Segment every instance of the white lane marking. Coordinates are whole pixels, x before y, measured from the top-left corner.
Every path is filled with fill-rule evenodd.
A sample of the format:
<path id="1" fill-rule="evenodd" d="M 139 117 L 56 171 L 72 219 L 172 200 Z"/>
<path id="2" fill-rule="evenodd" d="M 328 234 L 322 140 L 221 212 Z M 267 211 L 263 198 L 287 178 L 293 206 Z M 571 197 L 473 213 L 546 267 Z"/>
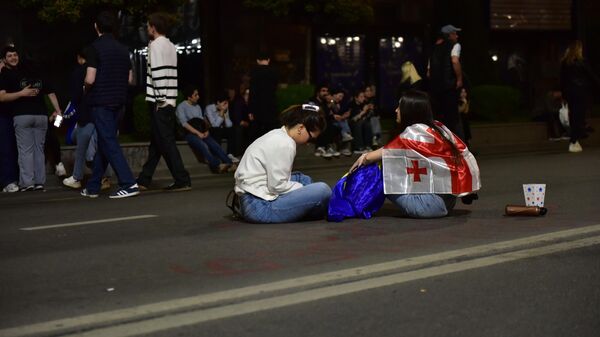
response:
<path id="1" fill-rule="evenodd" d="M 399 260 L 329 272 L 235 289 L 148 304 L 122 309 L 91 314 L 45 322 L 31 324 L 24 326 L 0 330 L 0 336 L 23 336 L 41 333 L 49 334 L 67 330 L 70 331 L 87 327 L 140 319 L 144 317 L 161 315 L 169 312 L 185 310 L 191 308 L 238 300 L 252 296 L 263 295 L 277 291 L 287 291 L 297 288 L 314 286 L 336 282 L 340 282 L 359 277 L 363 278 L 374 274 L 390 272 L 404 268 L 413 268 L 442 261 L 455 259 L 481 256 L 493 253 L 501 253 L 529 245 L 542 244 L 548 244 L 571 237 L 600 232 L 600 224 L 567 230 L 559 231 L 528 237 L 466 248 L 416 257 L 412 257 Z"/>
<path id="2" fill-rule="evenodd" d="M 190 312 L 178 314 L 98 329 L 65 336 L 92 337 L 126 337 L 152 333 L 199 324 L 204 322 L 232 317 L 320 300 L 388 286 L 396 285 L 416 280 L 480 268 L 492 266 L 498 264 L 571 250 L 600 244 L 600 236 L 573 241 L 555 244 L 547 246 L 506 253 L 467 261 L 454 263 L 407 272 L 378 277 L 339 285 L 328 286 L 311 290 L 259 300 L 255 300 L 215 308 L 195 310 Z"/>
<path id="3" fill-rule="evenodd" d="M 153 215 L 147 214 L 149 215 L 143 215 L 124 217 L 112 218 L 95 220 L 76 222 L 59 224 L 43 226 L 35 227 L 28 227 L 20 228 L 20 230 L 27 231 L 41 230 L 59 228 L 66 227 L 79 226 L 93 224 L 124 221 L 142 219 L 158 217 L 158 215 Z"/>

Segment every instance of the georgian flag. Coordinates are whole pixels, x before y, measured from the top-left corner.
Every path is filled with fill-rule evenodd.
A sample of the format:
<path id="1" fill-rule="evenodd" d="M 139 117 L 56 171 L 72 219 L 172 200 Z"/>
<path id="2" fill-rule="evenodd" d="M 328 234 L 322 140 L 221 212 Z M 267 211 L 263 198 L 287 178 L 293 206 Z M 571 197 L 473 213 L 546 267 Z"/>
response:
<path id="1" fill-rule="evenodd" d="M 481 186 L 478 166 L 474 157 L 463 142 L 446 127 L 439 122 L 435 121 L 436 125 L 440 127 L 453 142 L 461 153 L 457 162 L 452 154 L 451 147 L 435 130 L 424 124 L 415 124 L 408 127 L 397 137 L 384 147 L 383 154 L 383 170 L 384 194 L 402 194 L 423 193 L 452 194 L 458 196 L 468 195 L 479 190 Z"/>

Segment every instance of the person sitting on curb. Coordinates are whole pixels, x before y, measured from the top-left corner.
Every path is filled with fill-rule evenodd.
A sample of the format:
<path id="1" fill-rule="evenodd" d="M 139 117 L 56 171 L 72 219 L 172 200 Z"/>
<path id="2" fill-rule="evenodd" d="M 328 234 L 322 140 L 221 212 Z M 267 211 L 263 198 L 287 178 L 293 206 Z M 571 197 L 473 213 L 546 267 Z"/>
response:
<path id="1" fill-rule="evenodd" d="M 183 90 L 183 94 L 188 98 L 177 106 L 176 113 L 179 122 L 185 130 L 185 138 L 188 143 L 194 150 L 199 151 L 207 162 L 211 171 L 215 173 L 234 172 L 237 167 L 210 134 L 207 123 L 203 117 L 202 110 L 198 104 L 199 95 L 198 90 L 194 87 L 189 87 Z"/>
<path id="2" fill-rule="evenodd" d="M 210 132 L 213 138 L 220 144 L 224 138 L 227 142 L 227 154 L 233 163 L 238 163 L 239 159 L 233 155 L 235 151 L 237 141 L 235 138 L 235 134 L 232 121 L 230 117 L 228 96 L 225 95 L 217 97 L 215 104 L 210 104 L 205 107 L 205 114 L 211 126 L 210 128 Z"/>

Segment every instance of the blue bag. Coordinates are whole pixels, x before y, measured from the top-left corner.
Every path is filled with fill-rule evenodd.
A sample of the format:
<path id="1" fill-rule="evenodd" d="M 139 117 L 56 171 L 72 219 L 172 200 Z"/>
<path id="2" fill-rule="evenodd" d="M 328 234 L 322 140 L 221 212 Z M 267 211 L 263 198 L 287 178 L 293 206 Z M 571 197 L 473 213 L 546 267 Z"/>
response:
<path id="1" fill-rule="evenodd" d="M 371 218 L 374 213 L 381 208 L 385 200 L 383 185 L 382 171 L 378 163 L 373 163 L 369 165 L 359 167 L 356 171 L 341 178 L 333 189 L 329 204 L 328 215 L 328 221 L 340 222 L 346 218 L 362 218 L 367 219 Z"/>

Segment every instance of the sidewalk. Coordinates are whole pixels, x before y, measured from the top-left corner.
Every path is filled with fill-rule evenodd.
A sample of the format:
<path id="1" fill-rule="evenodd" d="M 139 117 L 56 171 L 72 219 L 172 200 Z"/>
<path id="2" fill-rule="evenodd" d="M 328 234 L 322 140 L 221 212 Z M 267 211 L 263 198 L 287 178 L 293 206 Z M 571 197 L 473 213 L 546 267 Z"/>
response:
<path id="1" fill-rule="evenodd" d="M 478 156 L 492 156 L 516 153 L 539 152 L 566 152 L 568 147 L 568 141 L 548 141 L 545 123 L 529 122 L 527 123 L 493 124 L 481 124 L 472 126 L 472 138 L 470 150 Z M 327 159 L 314 156 L 314 149 L 312 145 L 298 146 L 295 168 L 299 170 L 338 167 L 350 167 L 358 155 Z M 193 179 L 208 179 L 216 176 L 208 170 L 208 165 L 199 162 L 191 149 L 184 140 L 177 143 L 185 166 Z M 135 176 L 139 173 L 147 157 L 148 142 L 123 144 L 122 148 L 131 168 Z M 583 148 L 600 145 L 600 119 L 588 119 L 588 124 L 596 130 L 590 137 L 582 142 Z M 74 146 L 62 147 L 62 157 L 68 172 L 71 173 L 74 150 Z M 160 161 L 155 174 L 155 180 L 170 180 L 170 174 L 164 162 Z M 47 186 L 60 185 L 60 181 L 49 174 Z"/>

